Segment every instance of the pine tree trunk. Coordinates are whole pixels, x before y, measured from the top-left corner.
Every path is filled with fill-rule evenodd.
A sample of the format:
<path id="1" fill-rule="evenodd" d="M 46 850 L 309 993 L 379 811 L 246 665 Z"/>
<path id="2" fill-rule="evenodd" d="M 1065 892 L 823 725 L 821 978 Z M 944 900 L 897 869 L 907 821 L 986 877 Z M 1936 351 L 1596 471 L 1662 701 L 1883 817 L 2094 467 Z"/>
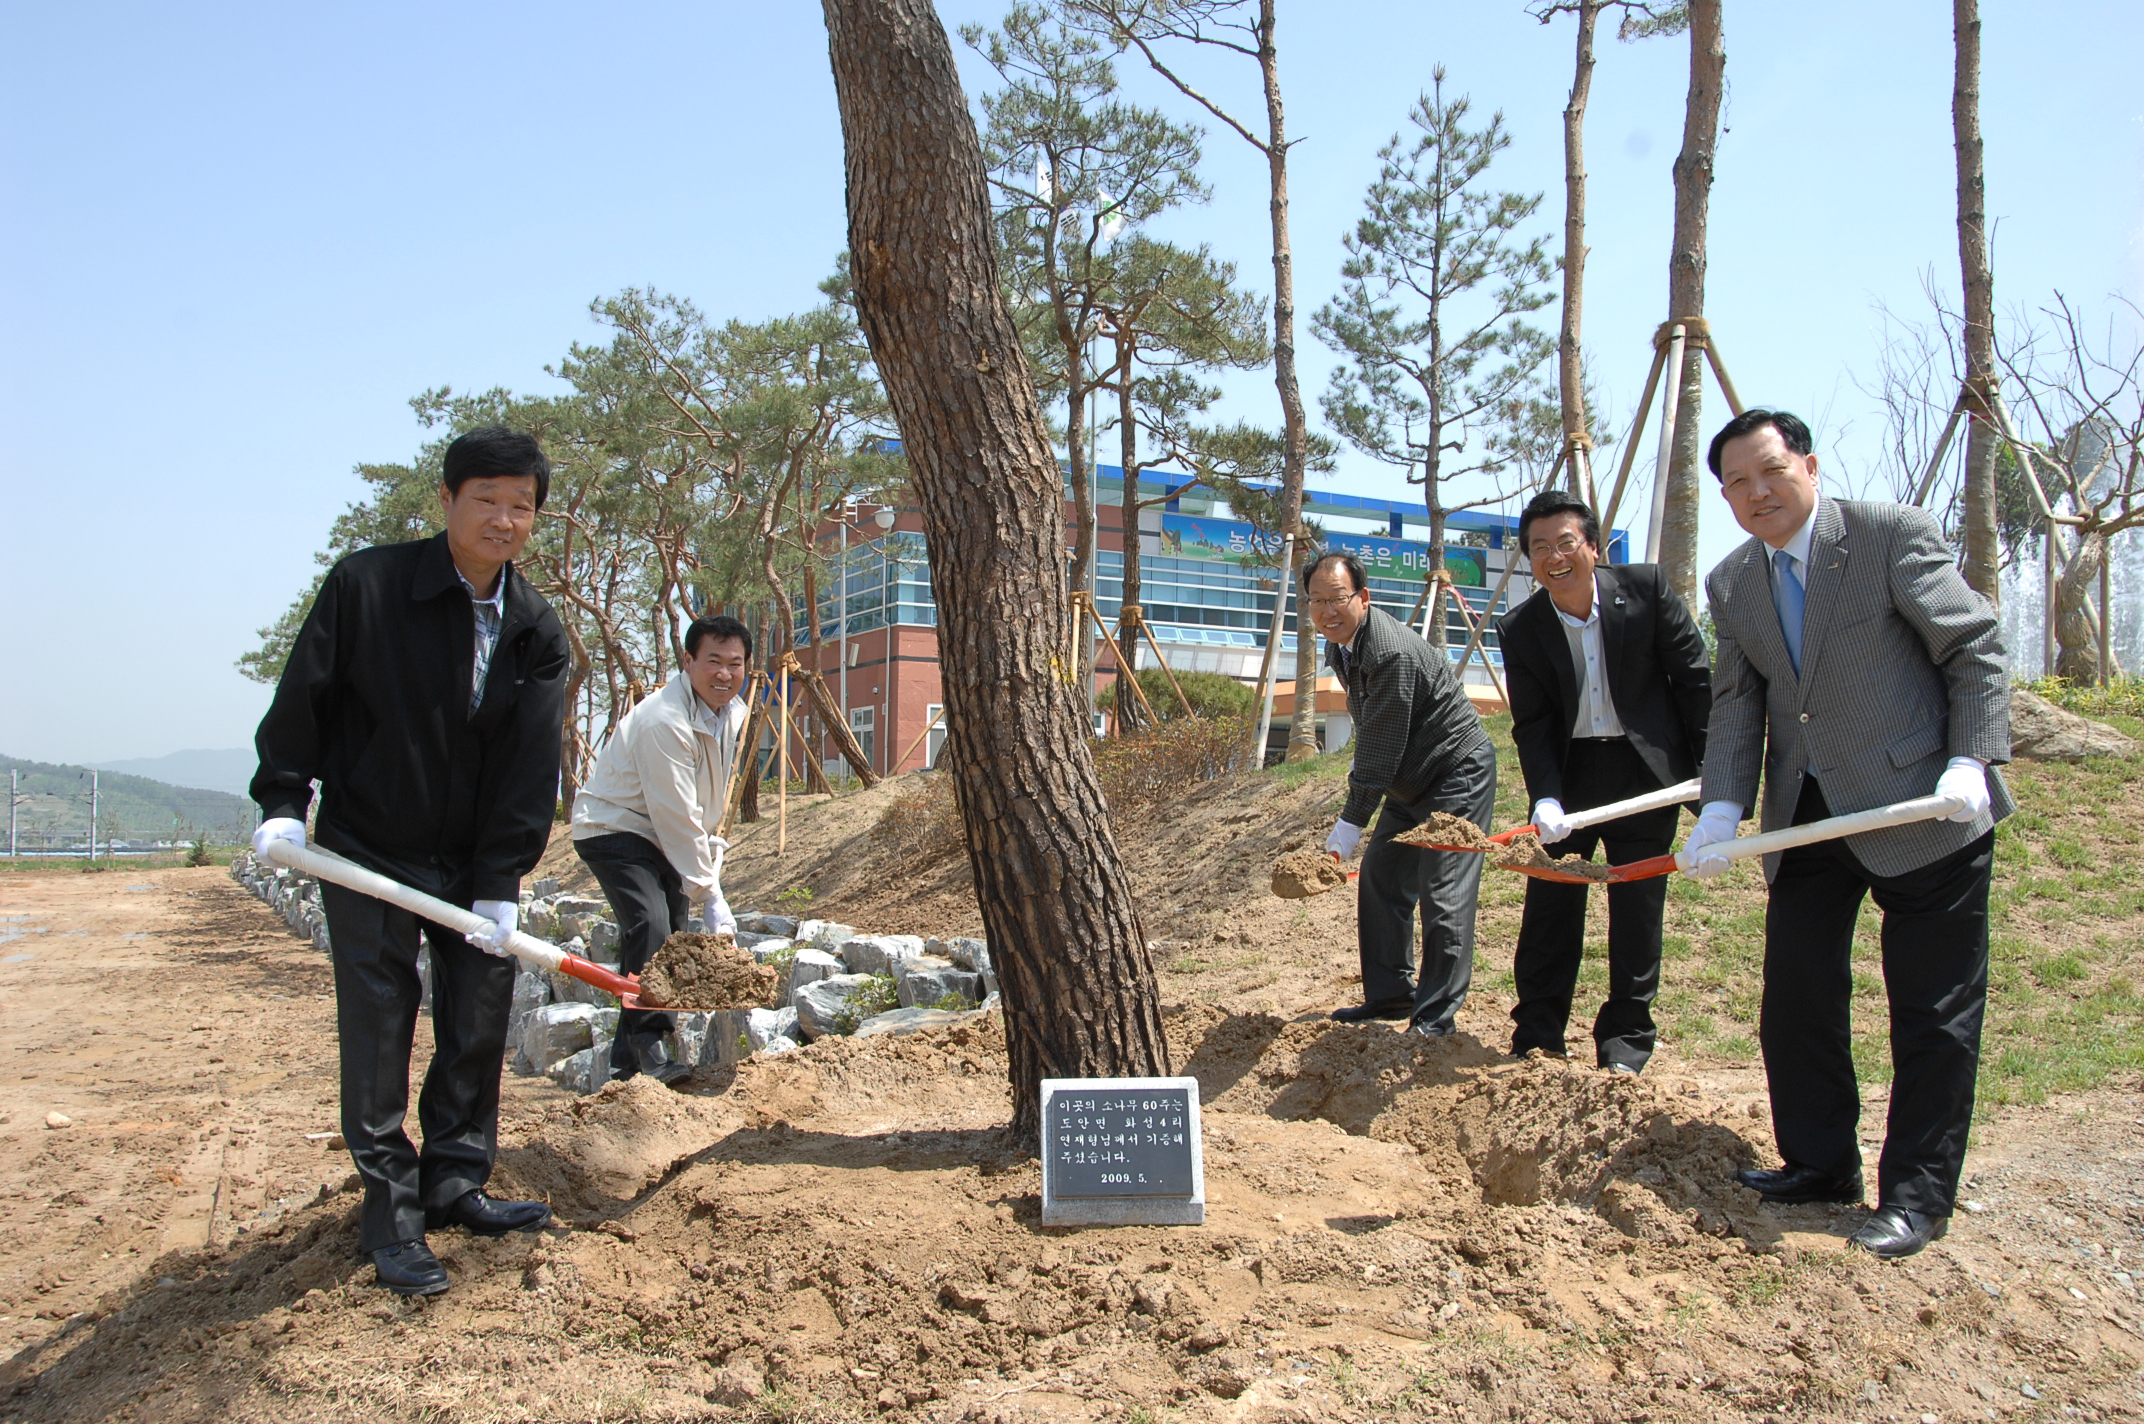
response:
<path id="1" fill-rule="evenodd" d="M 977 898 L 1004 994 L 1016 1139 L 1032 1143 L 1038 1128 L 1041 1078 L 1168 1074 L 1170 1062 L 1153 971 L 1063 656 L 1067 621 L 1061 480 L 1018 336 L 1002 297 L 982 155 L 946 35 L 929 0 L 823 0 L 846 147 L 849 240 L 862 323 L 898 423 L 930 543 L 947 724 L 954 745 L 953 784 L 965 825 Z"/>
<path id="2" fill-rule="evenodd" d="M 1283 476 L 1280 500 L 1281 531 L 1300 530 L 1308 445 L 1307 421 L 1297 376 L 1292 246 L 1289 223 L 1288 149 L 1283 98 L 1278 77 L 1276 0 L 1260 0 L 1259 59 L 1269 128 L 1264 148 L 1269 170 L 1269 206 L 1274 277 L 1274 374 L 1283 414 Z M 1315 641 L 1308 619 L 1298 616 L 1295 682 L 1297 691 L 1285 760 L 1294 761 L 1317 755 L 1315 692 L 1317 664 Z M 1298 538 L 1298 554 L 1307 554 L 1307 540 Z"/>
<path id="3" fill-rule="evenodd" d="M 1586 499 L 1597 502 L 1590 474 L 1590 451 L 1584 393 L 1581 341 L 1585 239 L 1586 178 L 1583 155 L 1584 122 L 1594 64 L 1594 41 L 1601 0 L 1577 0 L 1578 29 L 1573 84 L 1564 116 L 1566 202 L 1563 295 L 1558 354 L 1559 391 L 1566 458 L 1571 462 L 1565 485 Z"/>
<path id="4" fill-rule="evenodd" d="M 1987 239 L 1985 180 L 1979 114 L 1980 23 L 1977 0 L 1954 0 L 1956 62 L 1953 111 L 1957 172 L 1958 229 L 1964 309 L 1967 384 L 1984 402 L 1996 391 L 1992 331 L 1993 286 Z M 1974 412 L 1968 426 L 1963 490 L 1962 573 L 1968 584 L 1997 605 L 2000 600 L 1996 483 L 1997 433 L 1987 412 Z"/>
<path id="5" fill-rule="evenodd" d="M 1707 224 L 1725 67 L 1721 0 L 1691 0 L 1689 7 L 1690 68 L 1683 145 L 1674 165 L 1675 217 L 1670 267 L 1669 319 L 1692 323 L 1681 372 L 1664 374 L 1681 382 L 1673 436 L 1659 561 L 1671 585 L 1687 604 L 1696 606 L 1700 474 L 1705 446 L 1702 404 L 1705 364 L 1702 319 L 1704 315 Z"/>

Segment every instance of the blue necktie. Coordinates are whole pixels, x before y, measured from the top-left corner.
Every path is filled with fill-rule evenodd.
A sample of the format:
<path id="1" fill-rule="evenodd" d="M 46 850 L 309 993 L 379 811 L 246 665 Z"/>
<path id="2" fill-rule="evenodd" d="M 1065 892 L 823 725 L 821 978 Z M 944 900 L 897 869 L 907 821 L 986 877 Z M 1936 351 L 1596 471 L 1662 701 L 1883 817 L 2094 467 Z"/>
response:
<path id="1" fill-rule="evenodd" d="M 1802 653 L 1805 587 L 1796 569 L 1797 561 L 1791 554 L 1781 551 L 1776 554 L 1774 564 L 1777 575 L 1775 582 L 1775 603 L 1782 631 L 1794 670 L 1799 676 Z"/>

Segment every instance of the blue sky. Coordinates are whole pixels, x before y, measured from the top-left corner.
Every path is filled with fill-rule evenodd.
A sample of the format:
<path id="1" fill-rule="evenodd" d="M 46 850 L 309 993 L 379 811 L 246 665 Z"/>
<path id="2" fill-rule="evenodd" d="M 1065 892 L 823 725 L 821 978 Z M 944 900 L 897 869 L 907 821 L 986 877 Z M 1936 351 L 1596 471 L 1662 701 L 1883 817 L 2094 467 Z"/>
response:
<path id="1" fill-rule="evenodd" d="M 806 306 L 843 241 L 840 137 L 817 7 L 716 5 L 28 5 L 0 8 L 0 334 L 0 560 L 12 614 L 0 624 L 0 751 L 51 760 L 100 760 L 245 744 L 268 696 L 231 667 L 304 582 L 330 519 L 359 492 L 354 463 L 406 458 L 420 438 L 406 400 L 427 387 L 545 389 L 543 367 L 590 333 L 588 301 L 634 283 L 680 292 L 716 316 L 760 317 Z M 1875 373 L 1878 301 L 1918 314 L 1922 271 L 1956 287 L 1948 4 L 1728 3 L 1728 103 L 1712 203 L 1709 315 L 1744 399 L 1794 407 L 1820 426 L 1825 456 L 1854 470 L 1872 460 L 1881 416 L 1855 383 Z M 2144 8 L 2123 2 L 2050 6 L 1985 0 L 1984 121 L 1999 303 L 2033 305 L 2058 288 L 2100 311 L 2111 292 L 2144 293 L 2144 108 L 2128 68 L 2144 39 Z M 1441 61 L 1451 88 L 1505 113 L 1515 142 L 1495 171 L 1501 187 L 1545 192 L 1543 230 L 1560 222 L 1560 113 L 1569 81 L 1571 21 L 1539 26 L 1516 4 L 1292 4 L 1283 7 L 1299 299 L 1305 318 L 1329 293 L 1377 151 Z M 1591 213 L 1586 339 L 1612 410 L 1627 421 L 1666 300 L 1665 263 L 1687 58 L 1682 40 L 1602 44 L 1589 122 Z M 1242 141 L 1215 131 L 1206 142 L 1213 203 L 1168 219 L 1166 236 L 1213 243 L 1253 283 L 1268 281 L 1262 167 Z M 1406 498 L 1398 478 L 1356 457 L 1332 484 Z M 1270 383 L 1233 381 L 1231 412 L 1274 421 Z M 1199 71 L 1240 107 L 1256 106 L 1249 68 Z M 1739 537 L 1715 498 L 1706 508 L 1706 563 Z M 1332 362 L 1302 329 L 1305 392 L 1314 402 Z M 1127 89 L 1190 116 L 1143 71 L 1126 66 Z M 965 1 L 940 7 L 949 27 L 1002 9 Z"/>

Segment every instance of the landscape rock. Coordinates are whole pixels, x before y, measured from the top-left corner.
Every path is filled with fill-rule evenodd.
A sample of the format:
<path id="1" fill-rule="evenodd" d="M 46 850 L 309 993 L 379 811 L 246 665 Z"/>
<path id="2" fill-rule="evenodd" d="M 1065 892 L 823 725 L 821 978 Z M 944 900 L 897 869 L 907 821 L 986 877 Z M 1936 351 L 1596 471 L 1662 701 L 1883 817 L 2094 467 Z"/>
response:
<path id="1" fill-rule="evenodd" d="M 862 1038 L 883 1035 L 905 1036 L 925 1029 L 948 1027 L 973 1020 L 981 1011 L 951 1011 L 920 1007 L 905 1007 L 872 1016 L 862 1021 L 856 1030 L 855 1037 Z"/>
<path id="2" fill-rule="evenodd" d="M 841 948 L 841 956 L 850 972 L 863 974 L 896 975 L 900 964 L 922 958 L 924 953 L 924 940 L 909 934 L 850 938 Z"/>
<path id="3" fill-rule="evenodd" d="M 803 1035 L 807 1041 L 836 1032 L 835 1021 L 845 1007 L 872 982 L 873 976 L 858 974 L 838 974 L 805 985 L 794 995 L 794 1005 Z"/>
<path id="4" fill-rule="evenodd" d="M 616 923 L 606 920 L 597 920 L 591 927 L 589 942 L 591 960 L 613 966 L 618 962 L 620 950 L 619 927 Z"/>
<path id="5" fill-rule="evenodd" d="M 557 896 L 560 892 L 560 884 L 556 878 L 547 877 L 534 881 L 530 888 L 531 897 L 538 899 L 549 899 Z"/>
<path id="6" fill-rule="evenodd" d="M 794 1004 L 798 994 L 809 985 L 845 973 L 845 966 L 837 956 L 814 948 L 807 948 L 797 951 L 784 999 Z"/>
<path id="7" fill-rule="evenodd" d="M 2022 688 L 2012 687 L 2010 713 L 2012 753 L 2014 757 L 2048 761 L 2076 762 L 2092 756 L 2134 757 L 2144 750 L 2143 744 L 2102 723 L 2069 712 Z"/>
<path id="8" fill-rule="evenodd" d="M 853 927 L 832 922 L 812 920 L 801 923 L 795 936 L 796 941 L 826 953 L 839 955 L 845 945 L 857 936 Z"/>
<path id="9" fill-rule="evenodd" d="M 526 1022 L 520 1056 L 530 1074 L 546 1074 L 555 1065 L 576 1052 L 592 1047 L 599 1010 L 594 1005 L 580 1002 L 557 1002 L 534 1009 Z"/>
<path id="10" fill-rule="evenodd" d="M 777 1009 L 757 1009 L 748 1011 L 743 1031 L 753 1052 L 766 1050 L 776 1038 L 795 1039 L 799 1033 L 799 1013 L 792 1005 Z"/>
<path id="11" fill-rule="evenodd" d="M 774 1055 L 794 1051 L 803 1045 L 796 1039 L 786 1036 L 777 1036 L 769 1041 L 760 1051 L 769 1055 Z"/>
<path id="12" fill-rule="evenodd" d="M 547 1075 L 570 1091 L 583 1095 L 591 1094 L 610 1080 L 610 1041 L 606 1039 L 596 1046 L 578 1051 L 554 1065 Z"/>
<path id="13" fill-rule="evenodd" d="M 755 936 L 757 942 L 749 946 L 754 957 L 759 963 L 769 963 L 795 947 L 795 941 L 785 937 Z"/>
<path id="14" fill-rule="evenodd" d="M 934 964 L 928 961 L 915 961 L 902 966 L 904 971 L 897 983 L 897 999 L 902 1008 L 934 1008 L 949 995 L 960 994 L 971 1005 L 979 1004 L 983 997 L 982 975 L 945 964 Z"/>
<path id="15" fill-rule="evenodd" d="M 510 1006 L 506 1046 L 509 1055 L 518 1055 L 529 1015 L 552 1001 L 551 984 L 545 974 L 523 968 L 516 973 Z"/>
<path id="16" fill-rule="evenodd" d="M 775 914 L 748 913 L 739 917 L 738 924 L 739 929 L 754 933 L 793 938 L 799 934 L 799 921 L 793 917 Z"/>

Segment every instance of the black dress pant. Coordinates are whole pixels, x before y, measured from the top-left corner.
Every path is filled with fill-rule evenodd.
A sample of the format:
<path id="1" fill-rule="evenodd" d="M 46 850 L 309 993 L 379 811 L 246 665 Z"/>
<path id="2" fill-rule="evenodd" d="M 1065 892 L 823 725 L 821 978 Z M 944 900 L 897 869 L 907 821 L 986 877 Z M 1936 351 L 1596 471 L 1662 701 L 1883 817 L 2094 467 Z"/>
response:
<path id="1" fill-rule="evenodd" d="M 1561 1055 L 1583 953 L 1588 887 L 1529 878 L 1514 964 L 1518 1002 L 1512 1010 L 1514 1055 L 1536 1048 Z M 1593 1033 L 1598 1064 L 1642 1070 L 1655 1047 L 1656 1031 L 1651 1009 L 1659 984 L 1666 877 L 1607 886 L 1609 995 L 1595 1018 Z M 1573 739 L 1564 766 L 1565 807 L 1574 812 L 1659 790 L 1661 783 L 1627 739 Z M 1672 806 L 1585 828 L 1548 847 L 1550 854 L 1590 857 L 1601 847 L 1610 865 L 1666 854 L 1671 846 L 1681 810 Z"/>
<path id="2" fill-rule="evenodd" d="M 1883 914 L 1881 942 L 1894 1077 L 1879 1171 L 1878 1202 L 1940 1217 L 1952 1215 L 1972 1115 L 1989 965 L 1988 906 L 1994 832 L 1903 876 L 1879 876 L 1865 869 L 1842 839 L 1786 851 L 1769 891 L 1761 1032 L 1776 1138 L 1786 1163 L 1846 1178 L 1861 1168 L 1856 1135 L 1861 1103 L 1850 1050 L 1851 941 L 1862 898 L 1871 893 Z M 1831 814 L 1813 776 L 1800 794 L 1794 823 L 1802 824 Z"/>
<path id="3" fill-rule="evenodd" d="M 598 879 L 619 927 L 621 969 L 628 974 L 639 974 L 670 934 L 691 928 L 689 902 L 680 876 L 656 844 L 637 834 L 622 832 L 575 840 L 575 850 Z M 611 1077 L 617 1081 L 639 1073 L 643 1052 L 676 1027 L 671 1014 L 646 1011 L 623 1012 L 611 1052 Z"/>
<path id="4" fill-rule="evenodd" d="M 1494 812 L 1496 765 L 1494 747 L 1486 741 L 1462 757 L 1416 803 L 1403 803 L 1387 794 L 1363 855 L 1358 884 L 1358 938 L 1366 1003 L 1413 997 L 1413 1024 L 1447 1034 L 1470 988 L 1479 887 L 1486 857 L 1475 854 L 1433 851 L 1391 841 L 1441 809 L 1486 827 Z M 1414 919 L 1420 905 L 1422 942 L 1419 974 L 1414 955 Z"/>
<path id="5" fill-rule="evenodd" d="M 320 888 L 331 941 L 340 1046 L 342 1133 L 364 1187 L 359 1244 L 366 1253 L 421 1236 L 457 1198 L 486 1184 L 494 1166 L 502 1061 L 516 965 L 467 943 L 462 934 L 365 895 L 322 881 Z M 418 1114 L 423 1137 L 421 1154 L 405 1133 L 411 1051 L 422 993 L 417 967 L 420 934 L 431 950 L 434 1053 L 420 1092 Z M 427 885 L 407 867 L 396 867 L 394 877 L 461 907 L 470 905 L 467 882 L 445 877 Z"/>

